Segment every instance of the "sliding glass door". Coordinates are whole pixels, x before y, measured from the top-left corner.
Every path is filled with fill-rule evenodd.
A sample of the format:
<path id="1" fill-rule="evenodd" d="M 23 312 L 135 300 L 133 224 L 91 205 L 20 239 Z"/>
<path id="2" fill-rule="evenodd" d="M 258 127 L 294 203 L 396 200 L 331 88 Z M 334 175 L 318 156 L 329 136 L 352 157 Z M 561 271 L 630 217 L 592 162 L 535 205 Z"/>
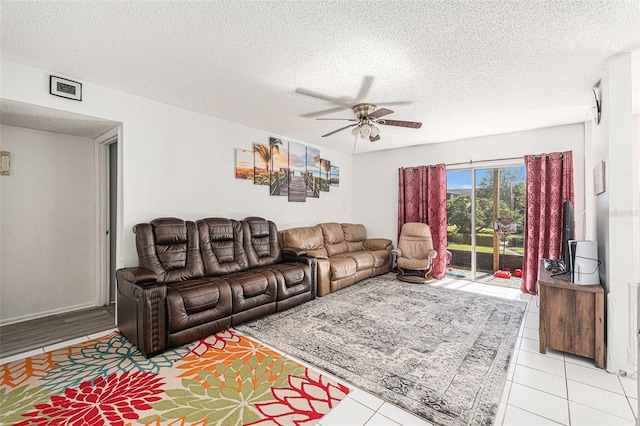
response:
<path id="1" fill-rule="evenodd" d="M 447 273 L 449 276 L 487 282 L 502 285 L 520 285 L 517 279 L 522 266 L 525 197 L 524 194 L 524 166 L 497 168 L 483 168 L 447 171 L 448 254 L 449 262 Z"/>

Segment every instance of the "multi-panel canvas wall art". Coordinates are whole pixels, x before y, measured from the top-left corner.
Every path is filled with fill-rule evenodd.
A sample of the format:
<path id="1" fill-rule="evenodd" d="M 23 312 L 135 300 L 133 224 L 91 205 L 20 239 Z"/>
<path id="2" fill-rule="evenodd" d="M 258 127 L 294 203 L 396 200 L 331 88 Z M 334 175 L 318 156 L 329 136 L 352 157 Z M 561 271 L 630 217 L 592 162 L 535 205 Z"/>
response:
<path id="1" fill-rule="evenodd" d="M 271 196 L 287 196 L 289 202 L 305 202 L 307 198 L 319 198 L 321 191 L 328 192 L 331 186 L 339 187 L 339 167 L 331 164 L 329 160 L 321 158 L 319 149 L 310 147 L 300 143 L 285 141 L 275 138 L 269 138 L 269 145 L 261 144 L 254 144 L 253 150 L 247 150 L 236 148 L 236 179 L 253 180 L 255 185 L 268 185 Z"/>

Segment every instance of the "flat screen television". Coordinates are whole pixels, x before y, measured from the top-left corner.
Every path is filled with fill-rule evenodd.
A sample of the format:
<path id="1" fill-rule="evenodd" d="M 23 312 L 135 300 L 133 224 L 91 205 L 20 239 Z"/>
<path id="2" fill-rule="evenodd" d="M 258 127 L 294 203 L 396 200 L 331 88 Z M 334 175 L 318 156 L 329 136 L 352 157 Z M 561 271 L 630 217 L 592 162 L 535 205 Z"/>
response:
<path id="1" fill-rule="evenodd" d="M 565 266 L 568 271 L 569 268 L 570 253 L 569 250 L 569 241 L 575 239 L 575 229 L 574 210 L 572 204 L 570 200 L 565 200 L 563 206 L 563 226 L 562 235 L 563 259 L 565 262 Z"/>

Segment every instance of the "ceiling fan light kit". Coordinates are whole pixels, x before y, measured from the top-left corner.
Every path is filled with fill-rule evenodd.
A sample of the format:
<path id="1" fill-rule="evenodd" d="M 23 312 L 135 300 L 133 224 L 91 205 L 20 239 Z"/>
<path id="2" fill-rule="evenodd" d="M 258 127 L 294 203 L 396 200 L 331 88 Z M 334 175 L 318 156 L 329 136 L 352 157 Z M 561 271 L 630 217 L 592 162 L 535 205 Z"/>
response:
<path id="1" fill-rule="evenodd" d="M 372 140 L 379 136 L 380 131 L 378 127 L 377 127 L 372 123 L 366 123 L 364 124 L 358 124 L 351 132 L 354 137 L 359 137 L 362 139 L 371 138 Z"/>

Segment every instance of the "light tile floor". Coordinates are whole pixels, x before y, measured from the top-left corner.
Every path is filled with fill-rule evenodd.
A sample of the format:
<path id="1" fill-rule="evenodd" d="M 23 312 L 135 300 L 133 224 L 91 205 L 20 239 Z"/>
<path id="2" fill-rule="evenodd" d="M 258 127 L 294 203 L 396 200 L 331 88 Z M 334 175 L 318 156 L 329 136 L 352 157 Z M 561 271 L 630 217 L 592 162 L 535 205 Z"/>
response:
<path id="1" fill-rule="evenodd" d="M 509 369 L 506 383 L 494 425 L 510 426 L 557 425 L 631 426 L 636 424 L 638 409 L 637 383 L 635 379 L 619 377 L 596 368 L 591 360 L 548 349 L 545 355 L 538 353 L 538 302 L 536 296 L 523 295 L 519 290 L 454 279 L 445 279 L 429 285 L 439 286 L 527 302 L 527 310 Z M 317 371 L 353 389 L 347 398 L 320 420 L 319 426 L 411 426 L 429 425 L 430 423 L 398 407 L 353 386 L 325 372 Z M 108 334 L 115 329 L 1 359 L 0 364 L 23 358 Z M 303 361 L 290 357 L 305 365 Z"/>

